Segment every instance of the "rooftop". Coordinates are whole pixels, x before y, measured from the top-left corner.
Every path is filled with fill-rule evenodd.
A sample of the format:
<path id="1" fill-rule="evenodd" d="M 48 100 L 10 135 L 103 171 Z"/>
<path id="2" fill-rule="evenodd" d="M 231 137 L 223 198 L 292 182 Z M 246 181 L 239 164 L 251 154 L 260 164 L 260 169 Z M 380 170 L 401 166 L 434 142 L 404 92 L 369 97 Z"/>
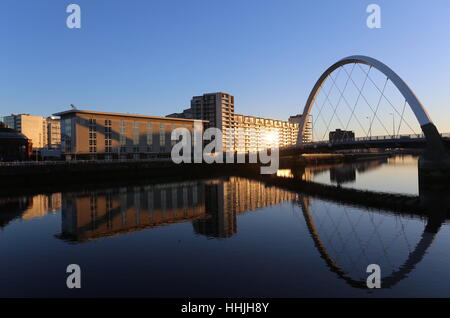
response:
<path id="1" fill-rule="evenodd" d="M 95 111 L 83 110 L 71 109 L 73 110 L 69 110 L 53 114 L 55 116 L 59 116 L 61 117 L 65 115 L 81 113 L 79 114 L 91 114 L 96 115 L 115 116 L 126 117 L 137 118 L 154 119 L 165 120 L 186 121 L 192 122 L 195 119 L 175 118 L 171 118 L 160 116 L 153 116 L 134 114 L 115 113 L 109 112 L 101 112 Z M 202 122 L 207 122 L 209 121 L 202 120 Z"/>
<path id="2" fill-rule="evenodd" d="M 22 139 L 27 140 L 28 138 L 24 135 L 22 133 L 18 132 L 15 130 L 2 126 L 0 126 L 0 139 Z"/>

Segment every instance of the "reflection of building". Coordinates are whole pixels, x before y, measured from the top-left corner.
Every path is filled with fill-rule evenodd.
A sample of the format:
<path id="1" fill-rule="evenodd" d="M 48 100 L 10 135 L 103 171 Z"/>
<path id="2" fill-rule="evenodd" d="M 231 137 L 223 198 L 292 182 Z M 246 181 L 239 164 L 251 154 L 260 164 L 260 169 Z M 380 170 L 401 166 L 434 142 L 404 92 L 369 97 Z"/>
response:
<path id="1" fill-rule="evenodd" d="M 5 116 L 3 120 L 7 124 L 9 128 L 13 129 L 23 134 L 32 141 L 33 145 L 33 149 L 42 149 L 46 147 L 48 142 L 47 133 L 47 122 L 46 118 L 39 116 L 34 116 L 27 114 L 13 114 L 9 116 Z"/>
<path id="2" fill-rule="evenodd" d="M 229 210 L 224 210 L 225 202 L 229 198 L 224 195 L 224 182 L 221 180 L 214 180 L 216 181 L 211 181 L 205 184 L 205 207 L 209 217 L 193 221 L 193 227 L 195 232 L 209 237 L 222 238 L 232 237 L 236 232 L 236 214 Z"/>
<path id="3" fill-rule="evenodd" d="M 56 193 L 49 195 L 40 195 L 12 198 L 0 198 L 0 227 L 4 226 L 14 219 L 30 220 L 31 219 L 44 216 L 51 212 L 57 212 L 61 207 L 61 193 Z"/>
<path id="4" fill-rule="evenodd" d="M 224 211 L 232 211 L 237 214 L 243 213 L 248 211 L 252 211 L 295 199 L 296 194 L 273 186 L 268 186 L 261 182 L 255 181 L 248 179 L 236 177 L 231 177 L 226 181 L 224 183 L 224 194 L 226 198 L 224 201 Z"/>
<path id="5" fill-rule="evenodd" d="M 62 221 L 62 237 L 79 241 L 120 234 L 137 230 L 161 226 L 174 223 L 190 221 L 206 217 L 203 184 L 198 182 L 179 182 L 181 183 L 163 184 L 129 187 L 85 193 L 63 194 Z"/>
<path id="6" fill-rule="evenodd" d="M 212 237 L 225 238 L 234 235 L 237 231 L 237 226 L 236 215 L 278 204 L 284 202 L 296 199 L 296 194 L 275 187 L 267 186 L 260 182 L 238 177 L 231 177 L 225 180 L 219 179 L 208 183 L 205 197 L 207 204 L 207 212 L 212 216 L 208 219 L 193 222 L 194 229 L 197 233 Z"/>
<path id="7" fill-rule="evenodd" d="M 27 220 L 44 216 L 50 212 L 57 212 L 61 207 L 61 193 L 54 193 L 50 195 L 37 195 L 33 196 L 27 208 L 22 215 L 22 219 Z"/>
<path id="8" fill-rule="evenodd" d="M 31 203 L 31 197 L 19 197 L 17 198 L 0 198 L 0 228 L 6 226 L 12 221 L 21 217 L 24 211 L 30 207 Z"/>
<path id="9" fill-rule="evenodd" d="M 54 114 L 61 117 L 61 124 L 63 151 L 68 160 L 77 155 L 77 158 L 90 157 L 110 159 L 115 158 L 149 158 L 161 153 L 169 154 L 174 143 L 171 139 L 171 132 L 177 128 L 186 128 L 192 133 L 194 125 L 194 120 L 189 119 L 160 117 L 137 115 L 75 110 L 76 109 Z"/>
<path id="10" fill-rule="evenodd" d="M 0 123 L 0 161 L 7 161 L 28 160 L 31 155 L 31 149 L 32 145 L 30 140 L 24 135 L 12 129 L 8 128 L 2 123 Z"/>
<path id="11" fill-rule="evenodd" d="M 277 177 L 294 179 L 300 179 L 304 181 L 312 181 L 313 179 L 313 170 L 310 169 L 310 167 L 306 167 L 302 168 L 298 167 L 300 168 L 292 169 L 279 169 L 277 172 Z"/>
<path id="12" fill-rule="evenodd" d="M 183 182 L 119 188 L 85 193 L 63 193 L 62 208 L 62 231 L 61 238 L 78 241 L 82 241 L 126 233 L 134 231 L 182 222 L 191 221 L 195 232 L 209 237 L 220 238 L 232 237 L 237 231 L 236 215 L 238 214 L 295 199 L 295 194 L 273 187 L 269 187 L 259 182 L 236 177 L 231 178 L 197 182 Z"/>
<path id="13" fill-rule="evenodd" d="M 340 166 L 342 167 L 331 168 L 330 171 L 330 181 L 332 182 L 336 182 L 337 184 L 341 184 L 349 182 L 352 182 L 356 180 L 356 171 L 355 166 L 351 165 Z"/>

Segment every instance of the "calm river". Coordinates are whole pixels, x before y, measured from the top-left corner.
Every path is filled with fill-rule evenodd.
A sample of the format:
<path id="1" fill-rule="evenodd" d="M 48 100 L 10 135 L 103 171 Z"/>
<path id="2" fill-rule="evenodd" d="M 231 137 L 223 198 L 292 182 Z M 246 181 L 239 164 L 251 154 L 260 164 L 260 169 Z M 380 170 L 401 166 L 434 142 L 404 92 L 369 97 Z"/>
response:
<path id="1" fill-rule="evenodd" d="M 445 222 L 433 233 L 425 230 L 427 220 L 414 215 L 405 215 L 317 199 L 240 177 L 234 177 L 153 184 L 139 184 L 113 188 L 103 187 L 93 190 L 81 189 L 77 192 L 61 192 L 5 198 L 0 198 L 0 297 L 239 297 L 450 297 L 450 227 Z M 417 160 L 412 157 L 396 157 L 352 164 L 311 167 L 302 172 L 305 179 L 343 187 L 418 195 Z M 69 264 L 78 264 L 82 271 L 82 289 L 71 290 L 66 287 L 66 269 Z M 377 264 L 381 267 L 382 288 L 377 290 L 365 288 L 368 264 Z M 281 170 L 278 177 L 292 177 L 292 171 Z"/>

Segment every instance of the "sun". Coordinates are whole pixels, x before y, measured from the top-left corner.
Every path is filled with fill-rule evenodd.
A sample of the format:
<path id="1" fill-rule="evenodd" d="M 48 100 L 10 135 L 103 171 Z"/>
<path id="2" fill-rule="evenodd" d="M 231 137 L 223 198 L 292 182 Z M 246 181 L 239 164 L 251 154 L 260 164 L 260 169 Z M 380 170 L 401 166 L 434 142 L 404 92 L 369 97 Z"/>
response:
<path id="1" fill-rule="evenodd" d="M 275 132 L 266 132 L 264 138 L 265 140 L 268 145 L 272 145 L 273 146 L 277 144 L 278 142 L 278 134 Z"/>

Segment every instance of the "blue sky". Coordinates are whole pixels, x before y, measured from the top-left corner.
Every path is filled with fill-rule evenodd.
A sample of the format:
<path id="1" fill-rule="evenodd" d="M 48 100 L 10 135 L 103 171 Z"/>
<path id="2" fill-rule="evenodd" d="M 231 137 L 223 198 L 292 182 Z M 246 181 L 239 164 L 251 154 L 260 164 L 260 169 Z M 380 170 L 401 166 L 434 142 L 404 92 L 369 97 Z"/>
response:
<path id="1" fill-rule="evenodd" d="M 401 0 L 391 1 L 331 0 L 110 0 L 2 0 L 0 14 L 0 36 L 3 44 L 0 51 L 0 116 L 21 112 L 44 116 L 67 109 L 69 104 L 75 103 L 80 109 L 162 115 L 188 108 L 191 96 L 214 91 L 224 91 L 235 95 L 236 112 L 251 115 L 283 119 L 302 110 L 310 90 L 324 69 L 343 56 L 358 54 L 373 56 L 391 66 L 413 89 L 422 101 L 441 131 L 450 131 L 450 2 L 446 0 L 421 1 Z M 82 11 L 82 28 L 78 30 L 66 28 L 66 7 L 71 3 L 80 4 Z M 382 29 L 369 29 L 366 25 L 366 6 L 371 3 L 378 3 L 382 10 Z"/>

